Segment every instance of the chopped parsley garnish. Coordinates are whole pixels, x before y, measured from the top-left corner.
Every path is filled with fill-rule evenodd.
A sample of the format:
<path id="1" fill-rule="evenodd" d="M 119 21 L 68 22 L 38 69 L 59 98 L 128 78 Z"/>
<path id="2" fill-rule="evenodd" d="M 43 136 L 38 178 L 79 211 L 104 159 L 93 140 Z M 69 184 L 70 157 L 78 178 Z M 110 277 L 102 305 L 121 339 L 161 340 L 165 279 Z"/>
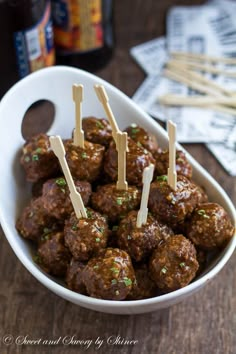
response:
<path id="1" fill-rule="evenodd" d="M 92 268 L 97 269 L 100 267 L 97 265 L 96 265 Z"/>
<path id="2" fill-rule="evenodd" d="M 52 229 L 48 228 L 45 227 L 43 230 L 43 236 L 44 236 L 52 232 Z"/>
<path id="3" fill-rule="evenodd" d="M 117 284 L 117 280 L 116 279 L 112 279 L 111 282 L 113 285 Z"/>
<path id="4" fill-rule="evenodd" d="M 167 267 L 164 266 L 161 270 L 161 273 L 166 274 L 167 270 L 168 270 Z"/>
<path id="5" fill-rule="evenodd" d="M 74 231 L 78 230 L 78 228 L 77 224 L 75 224 L 70 228 Z"/>
<path id="6" fill-rule="evenodd" d="M 161 175 L 163 176 L 158 176 L 157 175 L 156 180 L 159 181 L 163 182 L 168 180 L 168 179 L 166 175 Z"/>
<path id="7" fill-rule="evenodd" d="M 97 241 L 95 242 L 100 242 L 102 240 L 99 238 L 94 239 Z"/>
<path id="8" fill-rule="evenodd" d="M 82 152 L 81 156 L 83 159 L 87 159 L 87 157 L 88 157 L 86 152 Z"/>
<path id="9" fill-rule="evenodd" d="M 104 128 L 103 124 L 99 121 L 98 122 L 97 120 L 96 125 L 99 129 L 104 129 Z"/>
<path id="10" fill-rule="evenodd" d="M 117 200 L 116 201 L 118 205 L 122 205 L 123 199 L 122 197 L 117 197 Z"/>
<path id="11" fill-rule="evenodd" d="M 39 160 L 39 156 L 37 154 L 33 154 L 35 155 L 32 155 L 32 161 L 38 161 Z"/>
<path id="12" fill-rule="evenodd" d="M 28 156 L 27 156 L 24 158 L 25 162 L 29 162 L 30 161 L 30 157 Z"/>
<path id="13" fill-rule="evenodd" d="M 62 177 L 57 179 L 56 179 L 55 183 L 60 187 L 63 187 L 67 185 L 66 180 Z"/>
<path id="14" fill-rule="evenodd" d="M 43 241 L 49 240 L 49 236 L 47 233 L 45 236 L 44 234 L 41 238 L 42 242 Z"/>
<path id="15" fill-rule="evenodd" d="M 185 266 L 185 262 L 182 262 L 178 265 L 182 268 L 186 267 Z"/>
<path id="16" fill-rule="evenodd" d="M 92 212 L 90 210 L 86 209 L 87 217 L 88 218 L 92 218 Z"/>
<path id="17" fill-rule="evenodd" d="M 34 256 L 33 257 L 33 261 L 38 264 L 41 264 L 42 262 L 42 261 L 41 257 L 37 254 Z"/>
<path id="18" fill-rule="evenodd" d="M 135 128 L 137 127 L 133 128 L 132 126 L 131 133 L 133 135 L 134 135 L 138 133 L 139 132 L 139 128 Z"/>
<path id="19" fill-rule="evenodd" d="M 123 280 L 126 286 L 128 286 L 132 285 L 132 280 L 129 278 L 128 277 L 124 277 Z"/>
<path id="20" fill-rule="evenodd" d="M 42 149 L 41 148 L 37 148 L 35 151 L 35 152 L 40 154 L 42 151 Z"/>
<path id="21" fill-rule="evenodd" d="M 138 140 L 137 145 L 142 148 L 143 147 L 141 143 L 140 143 Z"/>
<path id="22" fill-rule="evenodd" d="M 211 218 L 206 214 L 205 210 L 201 209 L 196 212 L 199 214 L 199 215 L 204 217 L 205 218 L 209 218 L 207 219 Z"/>
<path id="23" fill-rule="evenodd" d="M 110 268 L 110 269 L 113 273 L 118 274 L 119 273 L 119 269 L 118 269 L 114 267 Z"/>

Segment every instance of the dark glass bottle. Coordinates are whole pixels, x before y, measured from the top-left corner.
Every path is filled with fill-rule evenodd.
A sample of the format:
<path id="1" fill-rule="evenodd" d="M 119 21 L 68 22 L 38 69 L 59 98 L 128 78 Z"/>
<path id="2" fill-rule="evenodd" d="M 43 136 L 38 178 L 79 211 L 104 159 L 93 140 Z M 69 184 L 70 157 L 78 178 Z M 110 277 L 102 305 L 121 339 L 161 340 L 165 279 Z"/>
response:
<path id="1" fill-rule="evenodd" d="M 56 60 L 57 64 L 75 66 L 90 71 L 94 71 L 105 66 L 112 56 L 114 45 L 113 20 L 113 0 L 52 0 L 52 8 L 54 29 L 56 52 Z"/>
<path id="2" fill-rule="evenodd" d="M 1 47 L 0 64 L 0 75 L 1 79 L 0 86 L 0 97 L 17 81 L 28 74 L 45 66 L 49 66 L 54 64 L 55 60 L 51 16 L 51 5 L 49 0 L 0 0 L 0 43 Z"/>

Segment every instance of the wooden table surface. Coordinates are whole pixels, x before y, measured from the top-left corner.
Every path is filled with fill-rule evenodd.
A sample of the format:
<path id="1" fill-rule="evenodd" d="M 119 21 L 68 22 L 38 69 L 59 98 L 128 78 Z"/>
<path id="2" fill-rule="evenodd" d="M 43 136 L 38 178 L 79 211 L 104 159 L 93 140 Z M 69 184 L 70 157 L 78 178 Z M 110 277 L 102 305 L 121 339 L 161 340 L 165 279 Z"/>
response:
<path id="1" fill-rule="evenodd" d="M 121 316 L 98 313 L 81 308 L 63 300 L 49 291 L 30 275 L 15 256 L 1 230 L 0 269 L 0 337 L 10 334 L 15 338 L 19 336 L 28 336 L 28 339 L 56 339 L 60 337 L 73 336 L 77 339 L 90 339 L 94 340 L 98 337 L 105 339 L 102 347 L 96 351 L 103 353 L 128 353 L 193 354 L 232 354 L 236 352 L 236 255 L 232 257 L 228 264 L 214 280 L 199 292 L 183 302 L 170 308 L 148 314 L 133 316 Z M 201 1 L 134 0 L 124 1 L 117 0 L 115 7 L 116 41 L 116 50 L 113 58 L 107 67 L 97 74 L 115 85 L 131 97 L 144 78 L 144 74 L 131 58 L 129 52 L 130 47 L 159 36 L 165 34 L 165 18 L 167 9 L 174 4 L 195 4 Z M 227 174 L 202 144 L 186 145 L 187 150 L 207 169 L 222 186 L 230 196 L 234 203 L 236 202 L 236 179 Z M 1 340 L 0 353 L 56 353 L 61 354 L 70 353 L 96 352 L 93 345 L 87 351 L 82 345 L 56 346 L 4 345 Z M 112 335 L 139 341 L 135 346 L 109 346 L 106 342 L 107 338 Z"/>

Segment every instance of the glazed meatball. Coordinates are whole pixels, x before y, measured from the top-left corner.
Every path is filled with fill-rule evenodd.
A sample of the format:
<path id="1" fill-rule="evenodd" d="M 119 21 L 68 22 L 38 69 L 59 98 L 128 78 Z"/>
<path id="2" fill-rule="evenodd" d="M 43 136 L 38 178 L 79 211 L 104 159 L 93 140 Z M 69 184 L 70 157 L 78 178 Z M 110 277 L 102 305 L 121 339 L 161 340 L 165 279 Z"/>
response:
<path id="1" fill-rule="evenodd" d="M 84 148 L 79 147 L 74 145 L 72 140 L 68 140 L 65 142 L 66 158 L 72 175 L 75 179 L 84 180 L 91 182 L 95 181 L 99 176 L 101 172 L 104 154 L 105 149 L 104 146 L 98 144 L 94 144 L 87 141 L 84 142 Z"/>
<path id="2" fill-rule="evenodd" d="M 156 285 L 155 283 L 150 276 L 148 266 L 145 264 L 137 264 L 139 265 L 134 265 L 134 269 L 136 281 L 135 280 L 132 288 L 131 291 L 127 297 L 127 300 L 137 300 L 149 298 L 159 295 L 159 290 Z"/>
<path id="3" fill-rule="evenodd" d="M 132 126 L 127 127 L 124 131 L 127 132 L 129 137 L 136 142 L 136 143 L 141 144 L 142 147 L 146 149 L 152 153 L 156 151 L 158 147 L 157 141 L 154 135 L 153 135 L 149 133 L 143 128 L 134 123 L 130 125 Z"/>
<path id="4" fill-rule="evenodd" d="M 31 202 L 24 208 L 22 213 L 18 219 L 16 223 L 16 228 L 21 235 L 25 238 L 38 242 L 39 238 L 49 230 L 53 230 L 58 229 L 58 222 L 52 216 L 48 215 L 47 211 L 43 207 L 42 199 L 40 196 L 39 198 L 31 200 Z"/>
<path id="5" fill-rule="evenodd" d="M 129 186 L 127 191 L 123 190 L 117 190 L 115 184 L 110 184 L 106 185 L 97 187 L 97 191 L 92 194 L 91 202 L 94 209 L 99 211 L 101 213 L 107 215 L 109 222 L 116 223 L 127 214 L 130 210 L 137 209 L 140 204 L 141 194 L 137 187 L 133 186 Z"/>
<path id="6" fill-rule="evenodd" d="M 62 177 L 58 177 L 60 178 L 52 179 L 48 180 L 43 186 L 43 196 L 42 200 L 43 202 L 43 207 L 47 210 L 48 214 L 58 219 L 64 219 L 70 216 L 73 210 L 73 207 L 70 198 L 70 192 L 65 179 Z M 81 195 L 84 205 L 88 204 L 92 191 L 90 183 L 86 181 L 82 181 L 76 180 L 75 185 L 77 190 Z"/>
<path id="7" fill-rule="evenodd" d="M 167 174 L 168 169 L 169 165 L 169 150 L 166 150 L 158 149 L 153 155 L 156 161 L 155 166 L 155 175 L 160 176 Z M 177 174 L 186 176 L 189 180 L 192 176 L 192 168 L 183 152 L 177 149 L 176 154 L 176 170 Z"/>
<path id="8" fill-rule="evenodd" d="M 89 261 L 83 272 L 83 276 L 86 289 L 89 295 L 96 298 L 111 300 L 123 300 L 127 297 L 131 290 L 134 282 L 135 278 L 133 267 L 129 255 L 124 251 L 120 250 L 116 248 L 108 248 L 100 252 L 98 256 L 91 259 Z"/>
<path id="9" fill-rule="evenodd" d="M 173 291 L 188 285 L 195 276 L 199 266 L 196 256 L 196 251 L 194 245 L 187 239 L 182 235 L 175 235 L 170 237 L 155 250 L 152 255 L 150 261 L 149 265 L 150 273 L 157 286 L 164 291 L 167 292 Z"/>
<path id="10" fill-rule="evenodd" d="M 149 212 L 146 224 L 140 227 L 136 227 L 138 211 L 131 211 L 121 222 L 118 229 L 117 234 L 119 248 L 120 248 L 128 252 L 132 259 L 138 262 L 150 255 L 153 250 L 157 247 L 161 240 L 163 240 L 160 227 L 158 222 Z M 166 238 L 166 232 L 164 236 Z"/>
<path id="11" fill-rule="evenodd" d="M 100 119 L 93 117 L 84 117 L 82 121 L 82 129 L 84 130 L 85 138 L 87 141 L 98 144 L 108 147 L 112 139 L 112 129 L 109 123 L 106 119 L 102 118 Z"/>
<path id="12" fill-rule="evenodd" d="M 186 236 L 191 239 L 193 243 L 203 249 L 209 250 L 226 245 L 229 240 L 231 239 L 234 233 L 234 228 L 226 211 L 219 205 L 215 203 L 204 203 L 199 205 L 194 211 L 187 225 L 187 229 Z"/>
<path id="13" fill-rule="evenodd" d="M 107 246 L 107 242 L 109 235 L 109 231 L 106 219 L 101 214 L 90 209 L 87 209 L 87 218 L 82 218 L 78 219 L 73 211 L 71 215 L 70 219 L 65 221 L 65 243 L 68 247 L 73 256 L 77 260 L 82 261 L 86 261 L 100 250 L 105 248 Z"/>
<path id="14" fill-rule="evenodd" d="M 69 289 L 70 289 L 81 294 L 86 294 L 86 289 L 83 280 L 83 271 L 86 265 L 83 263 L 78 261 L 73 258 L 72 258 L 70 263 L 68 266 L 66 274 L 66 283 Z"/>
<path id="15" fill-rule="evenodd" d="M 47 269 L 48 272 L 54 275 L 61 276 L 65 276 L 67 268 L 71 258 L 71 255 L 68 249 L 64 243 L 64 236 L 63 232 L 54 232 L 48 234 L 42 238 L 38 248 L 38 254 L 40 262 L 42 262 L 43 266 Z"/>
<path id="16" fill-rule="evenodd" d="M 149 152 L 140 145 L 136 143 L 130 138 L 128 136 L 128 144 L 129 152 L 126 153 L 126 174 L 127 182 L 134 185 L 142 185 L 142 177 L 144 168 L 148 166 L 153 162 L 154 165 L 155 161 L 151 153 Z M 105 154 L 104 167 L 104 172 L 109 175 L 113 182 L 117 180 L 118 172 L 118 157 L 115 143 L 113 140 Z"/>
<path id="17" fill-rule="evenodd" d="M 59 164 L 57 158 L 51 148 L 49 138 L 46 134 L 40 134 L 33 137 L 24 144 L 21 159 L 20 157 L 20 162 L 24 168 L 26 175 L 26 179 L 31 182 L 36 182 L 43 178 L 48 178 L 55 175 L 60 171 Z"/>
<path id="18" fill-rule="evenodd" d="M 177 187 L 175 192 L 168 184 L 167 181 L 167 176 L 158 176 L 155 181 L 151 185 L 150 189 L 149 202 L 149 207 L 151 212 L 159 218 L 162 222 L 167 224 L 171 226 L 171 227 L 175 227 L 184 222 L 186 217 L 190 216 L 197 204 L 200 202 L 201 198 L 198 185 L 197 187 L 192 181 L 191 183 L 185 176 L 178 175 L 177 178 Z"/>

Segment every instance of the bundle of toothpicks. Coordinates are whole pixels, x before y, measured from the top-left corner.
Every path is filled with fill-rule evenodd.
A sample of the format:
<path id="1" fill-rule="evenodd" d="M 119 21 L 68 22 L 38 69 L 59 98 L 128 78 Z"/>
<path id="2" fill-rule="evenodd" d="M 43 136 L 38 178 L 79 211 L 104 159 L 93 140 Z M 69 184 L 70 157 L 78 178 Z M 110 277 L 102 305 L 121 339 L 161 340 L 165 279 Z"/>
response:
<path id="1" fill-rule="evenodd" d="M 210 109 L 224 113 L 236 115 L 236 92 L 231 91 L 205 76 L 205 73 L 209 73 L 217 75 L 222 75 L 233 78 L 236 78 L 236 59 L 232 58 L 208 56 L 207 55 L 181 52 L 170 53 L 170 59 L 167 63 L 163 71 L 163 75 L 168 78 L 183 84 L 196 91 L 198 94 L 187 96 L 167 94 L 158 98 L 160 104 L 170 106 L 192 106 Z M 220 63 L 225 64 L 229 64 L 232 68 L 235 64 L 235 71 L 231 70 L 220 69 L 215 65 Z"/>

